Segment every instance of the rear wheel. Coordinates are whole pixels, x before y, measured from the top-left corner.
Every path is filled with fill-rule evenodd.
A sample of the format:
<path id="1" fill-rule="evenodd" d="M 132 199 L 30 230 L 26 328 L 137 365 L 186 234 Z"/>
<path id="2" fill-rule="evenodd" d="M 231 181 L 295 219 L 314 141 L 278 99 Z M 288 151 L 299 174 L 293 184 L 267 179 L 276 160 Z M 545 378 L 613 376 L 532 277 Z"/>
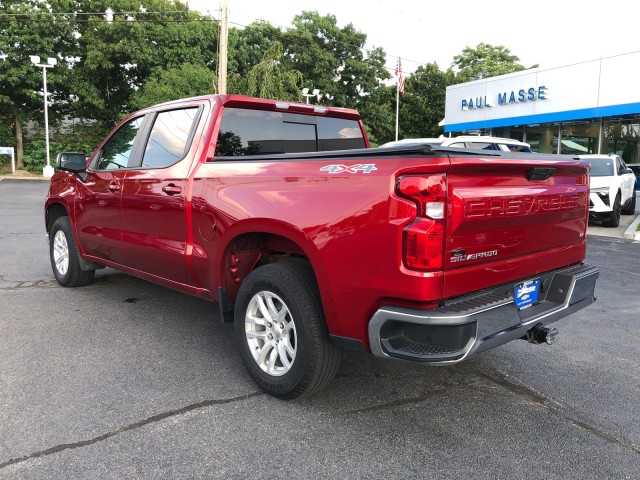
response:
<path id="1" fill-rule="evenodd" d="M 603 221 L 603 226 L 608 227 L 616 227 L 619 225 L 621 212 L 621 196 L 619 192 L 615 198 L 614 202 L 610 216 Z"/>
<path id="2" fill-rule="evenodd" d="M 235 338 L 242 358 L 252 378 L 266 392 L 283 399 L 291 399 L 320 389 L 330 382 L 338 369 L 340 356 L 338 348 L 329 341 L 318 290 L 312 270 L 307 265 L 290 262 L 266 265 L 256 269 L 244 280 L 237 297 L 235 313 Z"/>
<path id="3" fill-rule="evenodd" d="M 635 189 L 633 192 L 632 190 L 632 195 L 630 201 L 624 209 L 622 209 L 622 214 L 629 215 L 631 215 L 635 213 L 636 203 L 636 194 Z"/>
<path id="4" fill-rule="evenodd" d="M 66 287 L 74 287 L 83 286 L 91 282 L 95 274 L 94 270 L 86 271 L 82 271 L 79 264 L 77 248 L 72 234 L 71 227 L 68 217 L 64 216 L 57 219 L 54 223 L 49 234 L 50 258 L 53 272 L 59 284 Z"/>

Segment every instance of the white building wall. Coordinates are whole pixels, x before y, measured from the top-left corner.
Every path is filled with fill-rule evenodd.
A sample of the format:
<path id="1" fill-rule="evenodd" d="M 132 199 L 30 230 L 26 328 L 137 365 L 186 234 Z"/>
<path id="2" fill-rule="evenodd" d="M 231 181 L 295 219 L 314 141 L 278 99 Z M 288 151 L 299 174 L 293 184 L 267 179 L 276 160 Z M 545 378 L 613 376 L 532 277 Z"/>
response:
<path id="1" fill-rule="evenodd" d="M 453 131 L 585 119 L 640 112 L 640 88 L 636 87 L 640 72 L 640 52 L 621 55 L 549 69 L 535 69 L 447 87 L 445 114 L 445 131 Z M 538 98 L 539 92 L 545 98 Z"/>

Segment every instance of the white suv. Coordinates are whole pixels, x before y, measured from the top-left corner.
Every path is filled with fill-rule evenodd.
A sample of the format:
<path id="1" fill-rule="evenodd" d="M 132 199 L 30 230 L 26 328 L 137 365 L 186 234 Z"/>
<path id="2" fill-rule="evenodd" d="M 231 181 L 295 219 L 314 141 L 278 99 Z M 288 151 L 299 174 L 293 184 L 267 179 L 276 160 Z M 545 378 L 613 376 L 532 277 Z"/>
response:
<path id="1" fill-rule="evenodd" d="M 532 151 L 528 143 L 518 141 L 513 139 L 487 136 L 469 136 L 447 137 L 441 136 L 437 138 L 427 138 L 405 139 L 393 142 L 384 143 L 381 147 L 388 147 L 412 144 L 425 144 L 437 146 L 456 148 L 478 149 L 493 150 L 510 152 L 524 152 L 531 153 Z"/>
<path id="2" fill-rule="evenodd" d="M 589 212 L 591 220 L 602 220 L 604 227 L 618 227 L 621 213 L 630 215 L 634 213 L 636 204 L 635 185 L 635 176 L 632 170 L 628 168 L 620 156 L 613 154 L 607 155 L 582 155 L 578 157 L 591 165 L 590 176 L 590 205 Z"/>

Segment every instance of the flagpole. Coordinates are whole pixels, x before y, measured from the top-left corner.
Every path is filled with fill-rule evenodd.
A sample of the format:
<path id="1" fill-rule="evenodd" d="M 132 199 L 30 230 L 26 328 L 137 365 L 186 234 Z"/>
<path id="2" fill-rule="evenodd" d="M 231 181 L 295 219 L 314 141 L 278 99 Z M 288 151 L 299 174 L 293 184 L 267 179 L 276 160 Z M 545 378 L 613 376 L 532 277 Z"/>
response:
<path id="1" fill-rule="evenodd" d="M 398 57 L 395 74 L 397 76 L 396 89 L 396 107 L 395 136 L 395 140 L 398 141 L 399 125 L 399 95 L 401 92 L 404 93 L 404 81 L 403 77 L 400 57 Z"/>
<path id="2" fill-rule="evenodd" d="M 399 94 L 400 88 L 399 82 L 397 82 L 396 89 L 396 109 L 395 130 L 395 140 L 398 141 L 399 120 Z"/>

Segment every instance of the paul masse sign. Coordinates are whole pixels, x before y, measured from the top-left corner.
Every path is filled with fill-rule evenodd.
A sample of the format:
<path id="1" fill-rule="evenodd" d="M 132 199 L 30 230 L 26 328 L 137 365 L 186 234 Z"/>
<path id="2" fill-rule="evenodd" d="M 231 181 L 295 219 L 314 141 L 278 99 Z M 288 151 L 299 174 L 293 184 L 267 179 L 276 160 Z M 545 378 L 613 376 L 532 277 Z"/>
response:
<path id="1" fill-rule="evenodd" d="M 553 68 L 544 69 L 538 68 L 446 87 L 445 132 L 453 132 L 486 128 L 549 123 L 599 118 L 640 113 L 640 90 L 637 86 L 637 80 L 640 76 L 640 52 L 620 55 Z"/>
<path id="2" fill-rule="evenodd" d="M 527 89 L 521 89 L 517 91 L 505 92 L 497 94 L 497 105 L 509 105 L 529 101 L 542 100 L 546 100 L 546 86 L 540 86 L 538 87 L 530 87 Z M 489 108 L 495 105 L 494 103 L 489 101 L 486 95 L 481 97 L 472 97 L 468 99 L 465 98 L 461 100 L 461 109 L 464 111 L 482 108 Z"/>

